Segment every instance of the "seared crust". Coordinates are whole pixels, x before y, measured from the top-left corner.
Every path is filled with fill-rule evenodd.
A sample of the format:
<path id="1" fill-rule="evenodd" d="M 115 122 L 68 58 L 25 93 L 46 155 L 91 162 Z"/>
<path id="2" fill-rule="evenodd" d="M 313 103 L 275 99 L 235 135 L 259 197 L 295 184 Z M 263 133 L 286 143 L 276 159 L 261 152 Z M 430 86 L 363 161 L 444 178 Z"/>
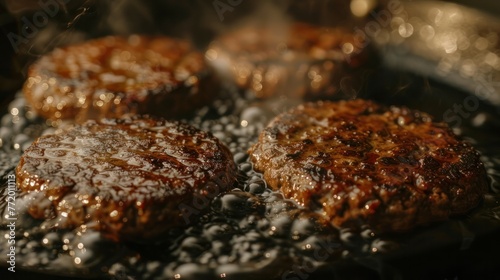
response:
<path id="1" fill-rule="evenodd" d="M 284 26 L 242 26 L 222 35 L 212 43 L 206 53 L 209 62 L 223 74 L 232 78 L 240 88 L 253 90 L 257 97 L 264 98 L 280 95 L 285 95 L 299 98 L 312 99 L 330 97 L 338 97 L 342 79 L 351 75 L 354 69 L 367 62 L 371 48 L 365 45 L 361 38 L 356 38 L 353 33 L 343 28 L 323 27 L 300 23 L 294 23 Z"/>
<path id="2" fill-rule="evenodd" d="M 75 118 L 79 121 L 107 117 L 119 117 L 125 113 L 150 114 L 166 117 L 179 117 L 188 114 L 211 99 L 216 91 L 214 79 L 209 73 L 202 54 L 194 50 L 187 41 L 165 37 L 150 37 L 134 35 L 129 37 L 110 36 L 85 42 L 80 44 L 59 48 L 42 57 L 31 66 L 23 90 L 30 105 L 42 116 L 51 120 Z"/>
<path id="3" fill-rule="evenodd" d="M 219 194 L 232 187 L 235 181 L 237 168 L 228 149 L 214 136 L 185 124 L 150 118 L 132 117 L 132 118 L 92 120 L 52 135 L 46 135 L 39 138 L 25 151 L 16 170 L 20 190 L 25 195 L 32 195 L 34 200 L 30 205 L 29 212 L 34 218 L 53 220 L 57 228 L 74 228 L 84 224 L 99 230 L 108 237 L 115 240 L 130 240 L 155 237 L 174 227 L 186 226 L 187 218 L 182 211 L 182 204 L 196 210 L 191 212 L 202 212 L 198 203 L 193 205 L 194 197 Z"/>
<path id="4" fill-rule="evenodd" d="M 366 223 L 377 232 L 406 231 L 416 226 L 446 219 L 451 216 L 465 213 L 478 204 L 488 188 L 486 172 L 478 153 L 472 146 L 458 139 L 446 124 L 433 122 L 430 116 L 418 111 L 396 107 L 387 108 L 370 101 L 354 100 L 350 101 L 306 103 L 276 117 L 260 135 L 259 140 L 249 151 L 255 169 L 263 173 L 265 179 L 273 189 L 280 189 L 286 197 L 296 200 L 299 204 L 319 211 L 330 219 L 333 225 L 341 227 L 357 227 Z"/>

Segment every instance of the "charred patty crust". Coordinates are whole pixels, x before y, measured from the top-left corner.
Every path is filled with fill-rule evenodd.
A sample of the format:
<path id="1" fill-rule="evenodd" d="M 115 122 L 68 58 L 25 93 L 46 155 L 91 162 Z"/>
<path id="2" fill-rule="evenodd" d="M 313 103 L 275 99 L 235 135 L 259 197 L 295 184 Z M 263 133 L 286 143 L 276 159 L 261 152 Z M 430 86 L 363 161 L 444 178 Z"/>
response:
<path id="1" fill-rule="evenodd" d="M 186 225 L 185 214 L 181 205 L 186 205 L 192 208 L 197 207 L 193 203 L 195 196 L 215 195 L 233 187 L 237 169 L 230 152 L 219 140 L 210 134 L 181 123 L 146 117 L 137 116 L 118 119 L 89 120 L 83 124 L 73 126 L 57 133 L 41 136 L 25 151 L 16 170 L 20 190 L 23 195 L 33 195 L 33 200 L 29 206 L 28 211 L 34 218 L 54 221 L 56 228 L 75 228 L 82 225 L 95 228 L 111 239 L 118 240 L 134 240 L 142 238 L 153 238 L 174 227 Z"/>
<path id="2" fill-rule="evenodd" d="M 283 95 L 306 99 L 335 98 L 341 95 L 341 83 L 362 78 L 356 70 L 361 66 L 366 65 L 370 57 L 374 57 L 371 47 L 362 42 L 350 31 L 341 27 L 325 27 L 296 22 L 289 25 L 261 26 L 257 25 L 247 25 L 234 29 L 222 34 L 211 44 L 206 52 L 206 56 L 209 62 L 225 76 L 235 81 L 238 86 L 244 89 L 251 89 L 258 98 L 267 98 Z"/>
<path id="3" fill-rule="evenodd" d="M 463 214 L 478 204 L 488 188 L 487 175 L 478 153 L 472 146 L 458 138 L 445 123 L 434 122 L 428 114 L 402 107 L 388 107 L 364 100 L 306 103 L 276 117 L 261 134 L 258 141 L 249 151 L 255 169 L 263 173 L 265 179 L 273 189 L 282 191 L 286 197 L 296 200 L 301 205 L 317 210 L 330 219 L 332 224 L 339 227 L 358 227 L 366 223 L 376 232 L 395 232 L 408 230 L 417 226 L 447 219 L 451 216 Z"/>
<path id="4" fill-rule="evenodd" d="M 203 105 L 214 96 L 216 84 L 203 58 L 203 54 L 193 49 L 189 42 L 178 39 L 159 36 L 153 37 L 133 35 L 128 37 L 112 36 L 91 40 L 82 43 L 59 48 L 43 56 L 29 68 L 28 77 L 23 88 L 26 99 L 39 115 L 51 120 L 75 118 L 80 121 L 105 117 L 112 118 L 119 117 L 125 113 L 150 114 L 166 117 L 178 117 L 187 115 L 198 106 Z"/>

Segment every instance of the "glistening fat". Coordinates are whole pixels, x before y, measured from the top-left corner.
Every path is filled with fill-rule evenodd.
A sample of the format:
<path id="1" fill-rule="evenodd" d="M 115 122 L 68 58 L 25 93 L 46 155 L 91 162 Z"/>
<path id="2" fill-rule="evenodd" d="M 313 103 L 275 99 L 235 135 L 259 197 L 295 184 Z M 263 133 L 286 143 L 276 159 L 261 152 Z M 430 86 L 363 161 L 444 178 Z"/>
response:
<path id="1" fill-rule="evenodd" d="M 269 98 L 283 95 L 300 99 L 313 100 L 327 98 L 340 98 L 349 92 L 339 90 L 349 81 L 360 81 L 362 71 L 358 71 L 362 66 L 366 66 L 376 58 L 371 46 L 362 41 L 347 29 L 339 26 L 319 26 L 297 22 L 290 24 L 281 24 L 271 25 L 259 24 L 239 26 L 223 33 L 211 43 L 206 53 L 209 63 L 223 75 L 228 78 L 242 89 L 249 89 L 259 98 Z"/>
<path id="2" fill-rule="evenodd" d="M 181 204 L 191 205 L 195 196 L 203 196 L 214 192 L 214 183 L 220 193 L 232 188 L 236 180 L 237 169 L 230 152 L 220 141 L 209 133 L 197 129 L 186 124 L 148 117 L 135 116 L 115 119 L 90 120 L 80 125 L 76 125 L 53 134 L 41 136 L 25 151 L 16 170 L 21 196 L 31 198 L 28 212 L 33 218 L 51 221 L 54 228 L 72 229 L 84 225 L 99 231 L 108 238 L 119 241 L 125 240 L 129 241 L 144 240 L 157 237 L 175 227 L 187 226 Z"/>
<path id="3" fill-rule="evenodd" d="M 371 101 L 358 99 L 347 101 L 306 103 L 276 117 L 261 134 L 258 141 L 249 151 L 256 170 L 263 172 L 265 179 L 273 189 L 280 189 L 286 197 L 296 200 L 299 204 L 317 211 L 327 217 L 333 225 L 340 227 L 360 228 L 366 224 L 377 232 L 395 232 L 406 231 L 418 226 L 445 220 L 452 216 L 466 213 L 478 204 L 488 189 L 488 181 L 485 169 L 477 151 L 469 144 L 458 138 L 445 123 L 433 122 L 430 115 L 403 107 L 383 106 Z"/>
<path id="4" fill-rule="evenodd" d="M 65 119 L 75 119 L 81 121 L 106 117 L 119 117 L 126 113 L 149 114 L 172 118 L 188 116 L 193 110 L 211 100 L 217 92 L 218 84 L 205 62 L 201 53 L 195 50 L 188 41 L 162 36 L 146 36 L 132 35 L 128 37 L 109 36 L 55 49 L 42 57 L 30 66 L 27 79 L 23 88 L 26 99 L 39 115 L 52 120 Z"/>

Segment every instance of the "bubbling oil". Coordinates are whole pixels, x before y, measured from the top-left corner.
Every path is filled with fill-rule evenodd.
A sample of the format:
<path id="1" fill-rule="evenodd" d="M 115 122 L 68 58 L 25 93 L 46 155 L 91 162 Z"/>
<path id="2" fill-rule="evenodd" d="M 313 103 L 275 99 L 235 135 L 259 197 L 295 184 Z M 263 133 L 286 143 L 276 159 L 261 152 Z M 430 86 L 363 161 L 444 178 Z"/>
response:
<path id="1" fill-rule="evenodd" d="M 475 139 L 475 145 L 481 151 L 491 181 L 491 191 L 481 206 L 464 218 L 459 218 L 401 235 L 376 235 L 368 226 L 359 231 L 334 228 L 319 215 L 301 207 L 291 200 L 285 199 L 281 193 L 270 190 L 261 174 L 253 170 L 247 154 L 248 147 L 257 141 L 258 135 L 272 117 L 294 104 L 262 102 L 245 96 L 229 87 L 223 93 L 222 97 L 199 111 L 194 118 L 185 121 L 203 130 L 210 131 L 229 147 L 239 168 L 238 188 L 215 197 L 211 203 L 209 212 L 184 229 L 173 229 L 158 240 L 140 240 L 136 242 L 116 243 L 103 238 L 100 233 L 92 230 L 89 223 L 72 230 L 55 230 L 49 222 L 33 219 L 25 212 L 32 198 L 28 195 L 18 194 L 16 201 L 19 218 L 16 222 L 16 266 L 20 269 L 69 277 L 125 279 L 132 277 L 144 279 L 256 279 L 319 279 L 348 274 L 367 276 L 386 274 L 395 275 L 415 273 L 409 268 L 390 267 L 392 260 L 399 258 L 425 258 L 446 245 L 459 244 L 464 251 L 474 245 L 469 237 L 498 231 L 500 227 L 500 186 L 500 150 L 483 139 Z M 32 113 L 21 96 L 17 96 L 2 120 L 2 150 L 0 160 L 3 179 L 2 186 L 0 237 L 8 234 L 5 197 L 6 175 L 12 174 L 22 152 L 37 136 L 53 129 Z M 0 256 L 6 256 L 7 238 L 0 238 Z"/>

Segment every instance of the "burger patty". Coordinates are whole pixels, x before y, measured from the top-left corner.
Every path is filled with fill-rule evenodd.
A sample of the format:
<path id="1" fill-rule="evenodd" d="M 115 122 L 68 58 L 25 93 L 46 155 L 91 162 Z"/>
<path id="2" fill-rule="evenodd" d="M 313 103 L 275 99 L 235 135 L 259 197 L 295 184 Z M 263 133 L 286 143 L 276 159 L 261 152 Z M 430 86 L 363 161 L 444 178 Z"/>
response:
<path id="1" fill-rule="evenodd" d="M 464 214 L 478 204 L 488 189 L 487 175 L 478 153 L 472 146 L 458 138 L 446 124 L 434 122 L 428 114 L 402 107 L 386 107 L 367 100 L 354 100 L 350 101 L 306 103 L 276 117 L 261 134 L 258 141 L 248 152 L 256 170 L 262 172 L 270 187 L 281 190 L 286 197 L 293 199 L 301 205 L 322 212 L 335 226 L 357 228 L 367 223 L 375 232 L 393 232 L 406 231 L 417 226 L 447 219 L 451 216 Z"/>
<path id="2" fill-rule="evenodd" d="M 202 53 L 198 52 L 186 41 L 165 37 L 150 37 L 134 35 L 127 37 L 111 36 L 57 49 L 42 57 L 31 66 L 23 90 L 27 100 L 40 116 L 53 120 L 75 118 L 79 121 L 105 117 L 112 118 L 119 117 L 125 113 L 151 114 L 166 117 L 177 117 L 186 115 L 194 109 L 210 100 L 217 90 L 212 88 L 217 86 L 204 61 Z"/>
<path id="3" fill-rule="evenodd" d="M 294 23 L 288 26 L 259 26 L 245 25 L 222 35 L 212 43 L 206 53 L 207 60 L 225 76 L 229 76 L 239 87 L 253 90 L 258 98 L 266 98 L 278 95 L 284 95 L 309 99 L 329 97 L 337 97 L 340 93 L 341 81 L 353 76 L 354 70 L 368 61 L 371 48 L 344 28 L 323 27 L 300 23 Z"/>
<path id="4" fill-rule="evenodd" d="M 24 153 L 16 170 L 20 191 L 32 199 L 27 212 L 36 219 L 52 220 L 55 227 L 71 229 L 83 225 L 97 229 L 110 239 L 119 240 L 133 240 L 155 237 L 174 227 L 186 226 L 192 219 L 191 214 L 201 212 L 199 199 L 207 199 L 234 187 L 237 169 L 229 150 L 214 136 L 185 124 L 146 117 L 135 116 L 118 119 L 89 120 L 83 124 L 70 127 L 55 134 L 42 136 L 35 141 Z"/>

